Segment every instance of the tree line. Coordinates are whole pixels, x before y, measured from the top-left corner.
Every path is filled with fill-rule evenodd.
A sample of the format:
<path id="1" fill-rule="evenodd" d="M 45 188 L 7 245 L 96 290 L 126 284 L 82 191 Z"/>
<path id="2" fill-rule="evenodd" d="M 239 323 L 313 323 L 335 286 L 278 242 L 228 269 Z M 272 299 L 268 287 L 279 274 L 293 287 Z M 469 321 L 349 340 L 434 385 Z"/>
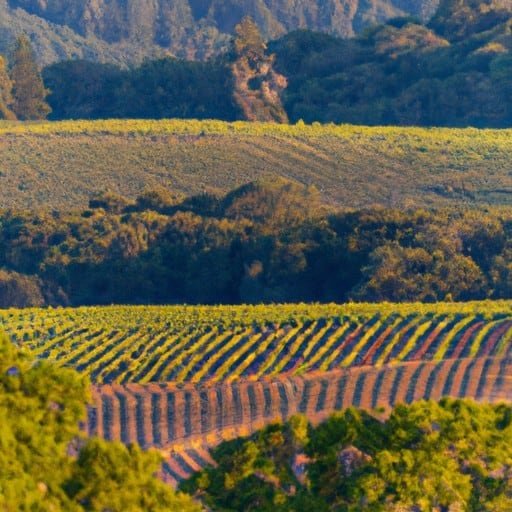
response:
<path id="1" fill-rule="evenodd" d="M 206 61 L 189 61 L 170 57 L 146 62 L 136 68 L 124 69 L 111 65 L 75 60 L 61 62 L 43 69 L 44 87 L 41 83 L 28 40 L 18 41 L 8 76 L 5 65 L 0 65 L 0 115 L 5 118 L 15 115 L 21 119 L 39 119 L 49 114 L 48 102 L 52 110 L 51 119 L 144 118 L 215 118 L 225 120 L 259 120 L 349 123 L 371 125 L 406 125 L 504 127 L 512 124 L 511 38 L 512 10 L 501 3 L 442 0 L 435 16 L 426 25 L 413 18 L 399 18 L 368 29 L 358 36 L 348 40 L 309 31 L 296 31 L 266 45 L 253 19 L 246 18 L 238 25 L 229 52 Z M 20 98 L 33 98 L 28 103 Z"/>
<path id="2" fill-rule="evenodd" d="M 93 197 L 87 210 L 75 213 L 53 212 L 30 213 L 6 211 L 0 214 L 0 305 L 4 307 L 52 304 L 82 305 L 119 303 L 136 304 L 189 303 L 193 304 L 356 301 L 461 301 L 490 298 L 512 298 L 512 217 L 508 210 L 421 210 L 370 209 L 354 211 L 334 210 L 322 205 L 317 190 L 290 182 L 277 180 L 271 183 L 250 183 L 222 196 L 205 194 L 183 198 L 164 188 L 145 191 L 134 202 L 110 192 Z"/>
<path id="3" fill-rule="evenodd" d="M 143 64 L 140 68 L 124 70 L 111 66 L 74 61 L 57 64 L 44 69 L 45 84 L 52 92 L 49 101 L 53 109 L 52 118 L 157 117 L 182 117 L 217 118 L 225 120 L 254 119 L 254 104 L 258 114 L 271 110 L 275 120 L 296 122 L 349 123 L 371 125 L 402 125 L 504 127 L 512 124 L 511 38 L 512 10 L 501 2 L 441 0 L 436 16 L 426 25 L 413 18 L 399 18 L 368 29 L 355 38 L 341 39 L 325 34 L 299 30 L 265 45 L 253 23 L 243 31 L 245 39 L 253 42 L 253 56 L 262 44 L 268 47 L 256 64 L 247 65 L 251 59 L 234 58 L 233 50 L 244 47 L 235 43 L 231 53 L 202 63 L 169 58 Z M 258 104 L 265 95 L 266 85 L 273 84 L 272 96 L 280 97 L 280 104 Z M 257 74 L 258 67 L 265 68 L 270 61 L 273 71 Z M 253 99 L 248 108 L 246 98 Z"/>
<path id="4" fill-rule="evenodd" d="M 229 120 L 245 118 L 254 121 L 272 121 L 285 122 L 287 118 L 280 101 L 279 93 L 287 81 L 273 69 L 274 56 L 267 54 L 267 47 L 257 26 L 250 17 L 246 17 L 237 25 L 230 51 L 219 58 L 204 62 L 190 61 L 167 58 L 145 62 L 140 68 L 125 70 L 110 65 L 74 60 L 55 64 L 43 71 L 44 81 L 38 68 L 30 41 L 24 36 L 19 37 L 12 53 L 12 64 L 7 66 L 6 57 L 0 57 L 0 120 L 31 120 L 44 119 L 52 112 L 52 119 L 79 118 L 207 118 Z"/>

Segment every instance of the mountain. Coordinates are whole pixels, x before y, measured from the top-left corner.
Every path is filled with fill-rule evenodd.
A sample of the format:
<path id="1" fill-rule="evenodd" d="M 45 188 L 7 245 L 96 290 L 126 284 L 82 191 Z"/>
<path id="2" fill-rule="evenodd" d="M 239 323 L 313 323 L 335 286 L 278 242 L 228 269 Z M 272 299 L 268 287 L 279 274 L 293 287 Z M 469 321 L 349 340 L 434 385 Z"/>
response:
<path id="1" fill-rule="evenodd" d="M 426 24 L 408 17 L 396 18 L 367 29 L 356 37 L 344 38 L 307 30 L 296 30 L 268 43 L 268 51 L 262 49 L 257 60 L 236 58 L 236 38 L 232 50 L 224 57 L 195 62 L 169 58 L 145 62 L 142 66 L 123 70 L 112 65 L 67 61 L 46 67 L 43 72 L 46 87 L 52 92 L 48 100 L 52 109 L 51 119 L 172 118 L 271 120 L 313 123 L 346 123 L 360 125 L 473 126 L 481 128 L 512 127 L 512 6 L 503 0 L 442 0 L 436 13 Z M 256 48 L 265 46 L 262 40 Z"/>
<path id="2" fill-rule="evenodd" d="M 145 57 L 171 53 L 177 56 L 192 59 L 204 59 L 225 48 L 236 24 L 246 15 L 252 16 L 267 39 L 276 38 L 296 29 L 302 28 L 329 33 L 344 37 L 350 37 L 369 26 L 397 16 L 412 15 L 424 20 L 430 18 L 437 8 L 438 0 L 147 0 L 143 2 L 138 0 L 0 0 L 0 52 L 5 49 L 17 33 L 27 32 L 34 43 L 41 63 L 45 64 L 72 57 L 85 58 L 103 62 L 128 63 L 139 62 Z"/>
<path id="3" fill-rule="evenodd" d="M 301 119 L 307 122 L 394 125 L 504 127 L 512 127 L 512 2 L 503 0 L 442 0 L 436 13 L 427 24 L 419 24 L 407 19 L 395 19 L 367 30 L 357 37 L 349 39 L 334 38 L 325 34 L 297 31 L 270 43 L 270 51 L 276 55 L 276 70 L 287 78 L 288 86 L 281 98 L 291 123 Z"/>

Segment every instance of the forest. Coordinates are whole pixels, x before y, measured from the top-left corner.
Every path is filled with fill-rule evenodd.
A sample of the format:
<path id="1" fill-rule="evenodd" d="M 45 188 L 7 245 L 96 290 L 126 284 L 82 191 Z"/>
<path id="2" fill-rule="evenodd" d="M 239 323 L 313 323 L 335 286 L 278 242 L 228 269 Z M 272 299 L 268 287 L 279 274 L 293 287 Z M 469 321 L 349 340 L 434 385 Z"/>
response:
<path id="1" fill-rule="evenodd" d="M 195 61 L 166 56 L 155 60 L 147 59 L 140 65 L 127 68 L 84 60 L 65 60 L 43 68 L 41 77 L 30 41 L 23 36 L 0 62 L 0 119 L 49 119 L 164 118 L 184 118 L 288 122 L 351 123 L 369 125 L 506 127 L 511 125 L 512 59 L 512 9 L 503 2 L 466 0 L 462 2 L 443 0 L 432 18 L 427 23 L 414 18 L 394 18 L 383 24 L 369 27 L 355 37 L 347 39 L 305 30 L 294 31 L 266 44 L 257 24 L 249 17 L 244 18 L 235 28 L 226 51 L 207 60 Z M 19 99 L 32 87 L 37 104 L 26 105 Z"/>
<path id="2" fill-rule="evenodd" d="M 475 209 L 400 210 L 381 208 L 354 210 L 339 210 L 324 205 L 316 189 L 281 180 L 270 182 L 250 183 L 222 196 L 203 194 L 184 198 L 164 188 L 148 190 L 132 201 L 112 193 L 98 194 L 90 200 L 89 208 L 81 212 L 69 213 L 56 211 L 35 213 L 7 210 L 0 214 L 0 294 L 2 307 L 53 304 L 84 305 L 88 304 L 239 303 L 320 301 L 461 301 L 490 298 L 512 298 L 512 216 L 507 208 Z"/>
<path id="3" fill-rule="evenodd" d="M 511 125 L 512 113 L 509 100 L 512 90 L 510 52 L 512 48 L 511 11 L 504 3 L 443 0 L 436 14 L 426 25 L 413 18 L 398 18 L 367 29 L 358 37 L 346 39 L 303 30 L 293 32 L 268 44 L 267 55 L 272 56 L 275 70 L 286 78 L 287 86 L 280 95 L 289 121 L 349 123 L 372 125 L 398 125 L 502 127 Z M 122 117 L 181 117 L 216 118 L 231 120 L 247 118 L 244 111 L 232 104 L 238 78 L 233 72 L 233 57 L 229 52 L 203 63 L 167 58 L 147 62 L 138 67 L 123 70 L 114 66 L 77 61 L 62 62 L 48 67 L 43 71 L 46 87 L 52 92 L 48 100 L 53 110 L 52 119 Z"/>

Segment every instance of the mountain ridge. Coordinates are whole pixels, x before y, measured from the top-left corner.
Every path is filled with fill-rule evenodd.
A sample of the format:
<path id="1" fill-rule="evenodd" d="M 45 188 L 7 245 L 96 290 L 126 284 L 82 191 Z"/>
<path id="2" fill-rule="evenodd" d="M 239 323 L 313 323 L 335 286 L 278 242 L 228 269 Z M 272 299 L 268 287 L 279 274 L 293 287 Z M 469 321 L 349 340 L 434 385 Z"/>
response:
<path id="1" fill-rule="evenodd" d="M 226 48 L 235 26 L 246 15 L 253 17 L 266 39 L 274 39 L 294 30 L 303 28 L 349 38 L 367 27 L 397 16 L 414 16 L 424 20 L 429 19 L 437 8 L 438 0 L 328 0 L 324 2 L 316 0 L 148 0 L 143 4 L 138 0 L 121 1 L 89 0 L 85 2 L 78 0 L 0 0 L 0 53 L 5 51 L 16 35 L 26 32 L 33 42 L 42 65 L 68 58 L 78 58 L 120 64 L 140 63 L 145 57 L 156 57 L 169 54 L 188 59 L 206 59 Z"/>

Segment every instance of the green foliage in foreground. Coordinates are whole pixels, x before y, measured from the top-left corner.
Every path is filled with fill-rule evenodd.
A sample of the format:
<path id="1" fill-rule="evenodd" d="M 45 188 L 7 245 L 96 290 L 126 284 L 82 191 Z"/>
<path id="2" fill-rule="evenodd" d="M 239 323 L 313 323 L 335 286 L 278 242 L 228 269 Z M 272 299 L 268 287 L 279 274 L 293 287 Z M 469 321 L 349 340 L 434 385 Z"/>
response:
<path id="1" fill-rule="evenodd" d="M 447 399 L 439 403 L 421 402 L 408 406 L 398 406 L 385 422 L 353 408 L 336 415 L 316 427 L 309 425 L 304 417 L 294 417 L 285 425 L 274 424 L 248 438 L 225 443 L 212 453 L 219 467 L 204 470 L 182 485 L 184 490 L 195 493 L 215 511 L 257 510 L 262 511 L 427 511 L 506 511 L 512 509 L 512 408 L 504 405 L 479 405 L 470 401 Z"/>
<path id="2" fill-rule="evenodd" d="M 174 492 L 154 476 L 159 467 L 160 459 L 156 453 L 144 453 L 138 448 L 96 440 L 84 441 L 79 431 L 79 421 L 84 418 L 88 386 L 86 379 L 69 370 L 65 370 L 43 363 L 34 364 L 28 356 L 2 337 L 0 343 L 0 510 L 7 512 L 29 511 L 101 511 L 124 512 L 129 510 L 160 511 L 192 511 L 200 509 L 188 497 Z"/>

